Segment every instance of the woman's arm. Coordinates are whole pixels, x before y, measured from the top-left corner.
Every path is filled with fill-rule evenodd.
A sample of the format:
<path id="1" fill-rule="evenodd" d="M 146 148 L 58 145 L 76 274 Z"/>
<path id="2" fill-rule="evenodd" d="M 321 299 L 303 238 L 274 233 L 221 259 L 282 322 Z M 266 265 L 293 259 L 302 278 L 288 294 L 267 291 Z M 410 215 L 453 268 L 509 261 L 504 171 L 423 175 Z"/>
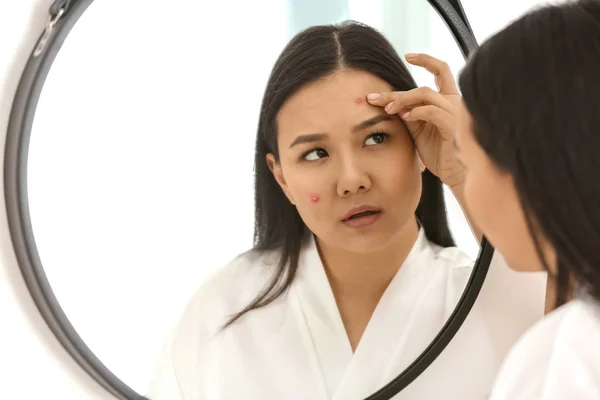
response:
<path id="1" fill-rule="evenodd" d="M 464 197 L 464 183 L 462 183 L 449 187 L 456 198 L 463 212 L 466 217 L 471 229 L 476 237 L 477 241 L 481 245 L 483 234 L 479 227 L 475 223 L 473 219 L 468 210 Z"/>

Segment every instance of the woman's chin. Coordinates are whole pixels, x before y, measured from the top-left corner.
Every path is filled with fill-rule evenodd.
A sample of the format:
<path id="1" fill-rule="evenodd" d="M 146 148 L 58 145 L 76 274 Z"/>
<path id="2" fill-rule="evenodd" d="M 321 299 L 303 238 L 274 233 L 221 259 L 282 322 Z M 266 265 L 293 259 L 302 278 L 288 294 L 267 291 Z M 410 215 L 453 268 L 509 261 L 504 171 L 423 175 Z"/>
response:
<path id="1" fill-rule="evenodd" d="M 364 254 L 381 252 L 387 248 L 393 243 L 395 235 L 385 232 L 369 231 L 371 232 L 354 232 L 338 237 L 343 240 L 337 240 L 340 247 L 349 252 L 360 254 Z"/>

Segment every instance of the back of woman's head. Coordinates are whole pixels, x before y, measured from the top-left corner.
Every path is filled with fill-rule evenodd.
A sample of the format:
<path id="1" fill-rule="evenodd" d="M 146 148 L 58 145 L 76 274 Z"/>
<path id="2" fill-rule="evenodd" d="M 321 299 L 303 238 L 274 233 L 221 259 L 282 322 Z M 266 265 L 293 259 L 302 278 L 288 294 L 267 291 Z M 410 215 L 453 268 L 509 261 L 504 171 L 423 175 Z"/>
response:
<path id="1" fill-rule="evenodd" d="M 557 264 L 558 304 L 565 301 L 572 276 L 595 298 L 600 299 L 600 182 L 598 175 L 600 167 L 600 4 L 597 0 L 586 0 L 536 9 L 514 22 L 484 43 L 469 60 L 460 77 L 459 83 L 465 104 L 472 117 L 474 138 L 498 169 L 511 175 L 540 257 L 547 269 L 549 264 L 543 257 L 539 238 L 533 233 L 539 230 L 556 251 Z"/>
<path id="2" fill-rule="evenodd" d="M 261 294 L 243 311 L 231 320 L 237 319 L 247 311 L 266 305 L 283 293 L 289 286 L 294 278 L 302 242 L 307 237 L 308 230 L 296 209 L 286 197 L 269 168 L 266 158 L 267 154 L 273 154 L 279 161 L 277 122 L 277 115 L 283 104 L 303 87 L 344 69 L 366 71 L 385 81 L 395 90 L 409 90 L 416 87 L 414 80 L 391 44 L 376 30 L 359 23 L 349 21 L 342 24 L 310 27 L 296 35 L 283 50 L 275 64 L 269 78 L 262 103 L 255 149 L 255 230 L 254 237 L 255 249 L 259 251 L 278 250 L 282 255 L 277 274 Z M 447 223 L 442 185 L 438 178 L 426 170 L 422 175 L 423 191 L 416 213 L 429 240 L 442 246 L 452 246 L 453 242 Z"/>

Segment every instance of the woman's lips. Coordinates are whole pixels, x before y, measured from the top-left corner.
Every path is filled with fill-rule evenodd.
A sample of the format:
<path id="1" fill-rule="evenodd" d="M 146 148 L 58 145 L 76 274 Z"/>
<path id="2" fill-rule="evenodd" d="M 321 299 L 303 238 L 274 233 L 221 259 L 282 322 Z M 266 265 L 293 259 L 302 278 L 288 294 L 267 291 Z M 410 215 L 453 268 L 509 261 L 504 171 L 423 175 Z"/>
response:
<path id="1" fill-rule="evenodd" d="M 377 207 L 370 205 L 363 205 L 351 208 L 344 216 L 341 221 L 347 226 L 353 228 L 360 228 L 365 227 L 371 225 L 377 221 L 380 217 L 381 213 L 381 209 Z"/>
<path id="2" fill-rule="evenodd" d="M 344 220 L 343 223 L 347 226 L 351 228 L 361 228 L 369 226 L 375 223 L 379 219 L 381 215 L 381 210 L 376 212 L 369 212 Z"/>
<path id="3" fill-rule="evenodd" d="M 381 212 L 381 209 L 377 207 L 370 205 L 361 205 L 359 206 L 353 207 L 342 217 L 342 221 L 346 221 L 347 220 L 351 217 L 357 214 L 368 212 Z"/>

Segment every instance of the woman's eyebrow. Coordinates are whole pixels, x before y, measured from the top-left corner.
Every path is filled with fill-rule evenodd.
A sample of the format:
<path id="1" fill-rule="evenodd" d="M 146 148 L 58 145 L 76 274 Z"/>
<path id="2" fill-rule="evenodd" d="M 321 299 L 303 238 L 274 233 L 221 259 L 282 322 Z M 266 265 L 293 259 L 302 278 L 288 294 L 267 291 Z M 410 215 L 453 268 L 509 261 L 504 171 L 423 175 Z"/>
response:
<path id="1" fill-rule="evenodd" d="M 366 129 L 375 125 L 381 122 L 390 120 L 394 120 L 395 117 L 393 115 L 385 114 L 379 114 L 362 122 L 354 127 L 353 127 L 352 131 L 353 133 Z"/>
<path id="2" fill-rule="evenodd" d="M 355 133 L 373 126 L 385 121 L 393 120 L 395 116 L 389 115 L 379 114 L 358 124 L 352 128 L 352 132 Z M 299 144 L 313 143 L 327 139 L 329 135 L 326 133 L 314 133 L 310 134 L 305 134 L 297 136 L 294 140 L 290 145 L 289 148 L 291 148 Z"/>
<path id="3" fill-rule="evenodd" d="M 305 134 L 297 136 L 294 141 L 290 144 L 289 148 L 291 148 L 299 144 L 311 143 L 320 141 L 324 140 L 329 136 L 325 133 L 314 133 L 312 134 Z"/>

